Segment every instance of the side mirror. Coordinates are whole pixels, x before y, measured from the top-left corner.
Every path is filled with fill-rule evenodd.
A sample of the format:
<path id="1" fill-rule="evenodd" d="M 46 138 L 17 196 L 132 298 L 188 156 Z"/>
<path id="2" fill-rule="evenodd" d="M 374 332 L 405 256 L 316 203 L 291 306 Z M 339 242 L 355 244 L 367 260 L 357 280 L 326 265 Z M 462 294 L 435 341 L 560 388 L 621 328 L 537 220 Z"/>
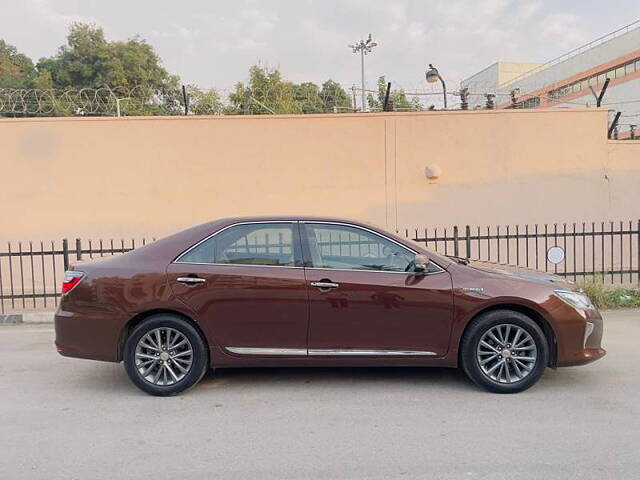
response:
<path id="1" fill-rule="evenodd" d="M 414 262 L 414 271 L 419 274 L 422 274 L 426 273 L 429 260 L 426 256 L 420 254 L 416 254 Z"/>

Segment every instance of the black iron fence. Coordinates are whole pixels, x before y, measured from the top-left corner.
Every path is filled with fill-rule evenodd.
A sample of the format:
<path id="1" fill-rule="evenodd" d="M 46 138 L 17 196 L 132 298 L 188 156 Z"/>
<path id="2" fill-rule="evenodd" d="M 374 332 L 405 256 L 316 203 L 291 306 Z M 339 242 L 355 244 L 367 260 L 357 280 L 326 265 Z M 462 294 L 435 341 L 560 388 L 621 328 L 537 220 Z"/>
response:
<path id="1" fill-rule="evenodd" d="M 68 240 L 44 242 L 8 242 L 5 250 L 0 250 L 0 314 L 30 310 L 51 309 L 57 307 L 63 277 L 70 264 L 76 261 L 121 254 L 148 243 L 146 238 L 139 239 L 99 240 L 82 240 L 78 238 L 71 244 Z"/>
<path id="2" fill-rule="evenodd" d="M 640 220 L 635 221 L 564 223 L 483 227 L 458 226 L 417 230 L 404 230 L 404 235 L 438 253 L 462 257 L 473 260 L 533 269 L 557 274 L 576 281 L 594 281 L 610 283 L 640 283 L 639 253 L 640 249 Z M 561 247 L 565 257 L 558 263 L 552 263 L 548 258 L 547 253 L 551 247 Z"/>
<path id="3" fill-rule="evenodd" d="M 459 226 L 404 230 L 402 234 L 436 252 L 470 259 L 555 273 L 576 281 L 595 281 L 609 283 L 640 283 L 640 220 L 633 221 L 491 226 L 482 227 Z M 120 254 L 147 243 L 147 238 L 138 239 L 100 240 L 87 240 L 39 242 L 9 242 L 4 250 L 0 250 L 0 314 L 55 308 L 61 294 L 60 289 L 65 270 L 75 261 Z M 547 253 L 551 247 L 561 247 L 565 257 L 558 263 L 550 262 Z"/>

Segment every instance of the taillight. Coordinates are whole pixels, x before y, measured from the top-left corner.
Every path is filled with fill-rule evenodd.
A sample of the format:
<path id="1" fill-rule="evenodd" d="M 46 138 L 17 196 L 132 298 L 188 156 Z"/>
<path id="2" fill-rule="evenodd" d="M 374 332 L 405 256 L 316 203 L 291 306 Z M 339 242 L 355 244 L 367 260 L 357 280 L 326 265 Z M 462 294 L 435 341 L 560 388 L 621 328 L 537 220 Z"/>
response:
<path id="1" fill-rule="evenodd" d="M 62 285 L 62 294 L 65 294 L 71 291 L 75 286 L 81 282 L 85 275 L 83 272 L 71 271 L 66 271 Z"/>

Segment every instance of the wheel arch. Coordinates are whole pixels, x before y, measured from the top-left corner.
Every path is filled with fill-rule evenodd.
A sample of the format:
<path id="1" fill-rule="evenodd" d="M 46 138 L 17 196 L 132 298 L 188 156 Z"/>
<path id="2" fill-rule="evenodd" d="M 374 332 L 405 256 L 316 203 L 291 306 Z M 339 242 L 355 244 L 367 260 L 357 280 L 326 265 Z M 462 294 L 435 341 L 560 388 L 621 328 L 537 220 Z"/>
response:
<path id="1" fill-rule="evenodd" d="M 502 303 L 489 306 L 477 312 L 468 320 L 458 341 L 458 361 L 460 364 L 461 344 L 466 333 L 470 326 L 477 317 L 488 312 L 498 310 L 511 310 L 526 315 L 538 325 L 542 330 L 546 338 L 549 350 L 549 359 L 548 366 L 555 367 L 557 363 L 557 341 L 555 332 L 551 325 L 548 321 L 541 313 L 534 309 L 527 306 L 515 303 Z"/>
<path id="2" fill-rule="evenodd" d="M 117 357 L 118 361 L 122 361 L 123 357 L 124 345 L 132 330 L 146 319 L 152 316 L 160 314 L 167 314 L 179 317 L 193 326 L 200 335 L 207 349 L 208 356 L 210 353 L 210 346 L 206 336 L 198 324 L 193 319 L 181 312 L 167 308 L 157 308 L 138 313 L 129 320 L 122 329 L 119 335 Z"/>

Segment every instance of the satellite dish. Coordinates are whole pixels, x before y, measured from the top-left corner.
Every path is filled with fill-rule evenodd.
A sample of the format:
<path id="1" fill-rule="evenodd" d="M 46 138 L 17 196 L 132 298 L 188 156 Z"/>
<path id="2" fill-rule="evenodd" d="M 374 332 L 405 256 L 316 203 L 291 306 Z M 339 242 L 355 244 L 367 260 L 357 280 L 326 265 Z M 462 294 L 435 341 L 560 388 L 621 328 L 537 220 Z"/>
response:
<path id="1" fill-rule="evenodd" d="M 550 263 L 554 264 L 558 264 L 563 262 L 565 258 L 565 252 L 563 248 L 558 246 L 553 246 L 548 249 L 547 254 L 547 258 Z"/>

